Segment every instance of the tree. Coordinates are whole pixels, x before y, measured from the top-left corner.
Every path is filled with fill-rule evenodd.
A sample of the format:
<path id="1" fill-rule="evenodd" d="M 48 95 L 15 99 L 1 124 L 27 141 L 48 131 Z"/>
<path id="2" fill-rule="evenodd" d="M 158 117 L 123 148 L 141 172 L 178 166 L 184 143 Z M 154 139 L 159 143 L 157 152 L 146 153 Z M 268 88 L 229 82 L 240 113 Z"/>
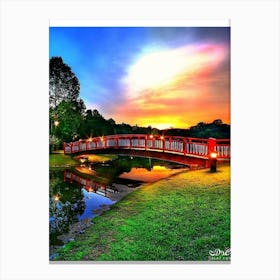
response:
<path id="1" fill-rule="evenodd" d="M 55 135 L 64 141 L 67 142 L 74 140 L 75 136 L 78 137 L 80 136 L 80 128 L 82 124 L 83 120 L 83 119 L 79 106 L 78 102 L 76 101 L 66 102 L 68 101 L 62 101 L 57 107 L 57 113 L 59 117 L 59 124 L 56 128 L 55 131 Z"/>
<path id="2" fill-rule="evenodd" d="M 104 121 L 104 118 L 99 112 L 97 109 L 93 109 L 95 110 L 92 110 L 92 114 L 93 118 L 99 119 L 103 119 Z"/>
<path id="3" fill-rule="evenodd" d="M 213 124 L 218 125 L 222 125 L 223 123 L 221 119 L 217 119 L 213 121 Z"/>
<path id="4" fill-rule="evenodd" d="M 50 129 L 50 145 L 52 145 L 55 138 L 60 145 L 64 142 L 71 141 L 80 135 L 80 129 L 85 113 L 86 107 L 83 100 L 79 98 L 80 84 L 78 79 L 67 64 L 64 63 L 61 57 L 52 57 L 49 62 L 49 107 Z"/>
<path id="5" fill-rule="evenodd" d="M 92 114 L 92 110 L 88 109 L 87 111 L 86 109 L 85 116 L 86 121 L 87 120 L 91 120 L 93 116 Z"/>
<path id="6" fill-rule="evenodd" d="M 116 123 L 114 119 L 111 118 L 107 120 L 109 124 L 113 127 L 116 126 Z"/>
<path id="7" fill-rule="evenodd" d="M 155 128 L 152 128 L 151 134 L 154 135 L 159 135 L 159 129 Z"/>
<path id="8" fill-rule="evenodd" d="M 64 63 L 61 57 L 51 57 L 49 64 L 49 106 L 53 109 L 57 107 L 63 100 L 69 102 L 74 101 L 78 101 L 78 99 L 80 88 L 80 84 L 78 79 L 67 64 Z"/>
<path id="9" fill-rule="evenodd" d="M 52 153 L 52 151 L 56 149 L 61 143 L 59 138 L 58 138 L 54 135 L 50 135 L 49 138 L 49 152 Z"/>

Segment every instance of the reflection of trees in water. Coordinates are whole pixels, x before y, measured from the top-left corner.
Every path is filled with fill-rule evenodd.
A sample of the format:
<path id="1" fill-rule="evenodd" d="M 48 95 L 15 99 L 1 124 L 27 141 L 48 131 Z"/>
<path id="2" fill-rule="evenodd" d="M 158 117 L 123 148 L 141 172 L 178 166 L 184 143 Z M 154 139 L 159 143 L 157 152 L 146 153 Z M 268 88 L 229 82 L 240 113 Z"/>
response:
<path id="1" fill-rule="evenodd" d="M 50 171 L 50 187 L 49 202 L 50 230 L 51 238 L 58 235 L 65 233 L 69 230 L 70 225 L 78 221 L 78 216 L 84 213 L 85 207 L 85 203 L 83 199 L 83 195 L 80 186 L 74 183 L 70 184 L 63 181 L 63 171 Z"/>
<path id="2" fill-rule="evenodd" d="M 111 161 L 109 165 L 107 164 L 104 166 L 103 164 L 99 163 L 94 164 L 94 169 L 97 173 L 97 176 L 100 176 L 107 179 L 106 184 L 111 184 L 113 180 L 114 179 L 120 175 L 125 172 L 130 172 L 132 168 L 144 168 L 148 170 L 150 172 L 153 166 L 153 160 L 146 158 L 129 157 L 125 156 L 119 156 L 118 160 Z"/>
<path id="3" fill-rule="evenodd" d="M 49 205 L 50 227 L 50 238 L 51 242 L 57 238 L 55 237 L 69 231 L 71 225 L 78 222 L 78 216 L 83 214 L 86 206 L 85 204 L 81 186 L 74 182 L 72 183 L 64 182 L 63 173 L 65 171 L 50 171 L 50 190 Z M 166 167 L 167 163 L 162 161 L 146 158 L 129 157 L 125 156 L 119 156 L 119 158 L 108 163 L 103 164 L 101 163 L 91 164 L 96 172 L 96 173 L 90 180 L 109 185 L 120 175 L 125 172 L 130 172 L 132 168 L 144 168 L 150 171 L 154 165 L 161 165 Z M 56 202 L 55 197 L 59 198 Z M 82 177 L 83 173 L 78 175 Z M 89 176 L 85 176 L 86 179 Z"/>

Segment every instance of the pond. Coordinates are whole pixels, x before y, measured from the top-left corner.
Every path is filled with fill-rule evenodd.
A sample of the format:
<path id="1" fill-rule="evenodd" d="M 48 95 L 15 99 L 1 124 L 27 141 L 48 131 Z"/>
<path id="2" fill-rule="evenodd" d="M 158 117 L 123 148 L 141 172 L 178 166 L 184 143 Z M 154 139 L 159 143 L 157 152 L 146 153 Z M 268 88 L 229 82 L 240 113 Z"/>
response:
<path id="1" fill-rule="evenodd" d="M 91 219 L 109 209 L 111 205 L 115 203 L 129 193 L 147 183 L 153 182 L 170 176 L 183 170 L 187 170 L 185 166 L 157 160 L 149 158 L 140 158 L 123 156 L 119 156 L 114 160 L 92 163 L 87 161 L 86 155 L 81 161 L 81 165 L 71 168 L 55 170 L 50 170 L 49 207 L 50 261 L 56 256 L 56 250 L 71 240 L 74 240 L 77 235 L 84 233 L 86 227 L 92 224 Z"/>

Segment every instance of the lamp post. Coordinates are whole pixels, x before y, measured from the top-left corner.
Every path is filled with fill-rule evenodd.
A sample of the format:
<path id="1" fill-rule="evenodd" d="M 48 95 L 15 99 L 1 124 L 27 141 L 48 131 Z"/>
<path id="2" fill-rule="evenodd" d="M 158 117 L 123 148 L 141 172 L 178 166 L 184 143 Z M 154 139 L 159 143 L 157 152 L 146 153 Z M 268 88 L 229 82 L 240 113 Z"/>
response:
<path id="1" fill-rule="evenodd" d="M 56 145 L 53 141 L 54 141 L 55 138 L 52 136 L 56 136 L 54 135 L 54 127 L 55 127 L 56 128 L 59 124 L 59 122 L 56 118 L 53 122 L 52 118 L 50 118 L 50 137 L 53 138 L 49 141 L 51 141 L 54 143 L 50 143 L 50 151 L 51 153 L 53 148 L 53 150 L 55 149 L 55 145 Z M 54 126 L 53 128 L 53 124 Z"/>
<path id="2" fill-rule="evenodd" d="M 56 128 L 59 124 L 59 123 L 57 115 L 55 114 L 56 115 L 52 116 L 49 117 L 50 121 L 50 133 L 52 136 L 53 132 L 53 124 Z"/>
<path id="3" fill-rule="evenodd" d="M 54 124 L 56 128 L 59 124 L 59 121 L 57 120 L 56 121 L 55 119 Z"/>
<path id="4" fill-rule="evenodd" d="M 215 151 L 214 151 L 210 153 L 210 172 L 216 172 L 217 170 L 217 157 L 218 153 Z"/>

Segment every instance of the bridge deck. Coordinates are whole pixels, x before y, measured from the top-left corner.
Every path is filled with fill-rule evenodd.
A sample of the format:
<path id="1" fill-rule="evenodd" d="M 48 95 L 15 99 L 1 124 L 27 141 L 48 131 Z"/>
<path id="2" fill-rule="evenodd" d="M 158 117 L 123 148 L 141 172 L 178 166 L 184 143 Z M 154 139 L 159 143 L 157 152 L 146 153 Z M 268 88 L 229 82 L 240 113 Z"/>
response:
<path id="1" fill-rule="evenodd" d="M 100 153 L 100 152 L 105 153 L 109 152 L 112 153 L 119 153 L 121 152 L 126 154 L 152 157 L 183 163 L 185 164 L 192 161 L 204 166 L 208 165 L 208 160 L 211 153 L 215 151 L 217 154 L 217 159 L 230 159 L 230 139 L 217 139 L 211 138 L 207 139 L 172 136 L 164 136 L 144 135 L 140 134 L 136 135 L 130 134 L 121 134 L 119 135 L 112 135 L 92 138 L 64 144 L 64 154 L 80 154 L 85 152 Z"/>

